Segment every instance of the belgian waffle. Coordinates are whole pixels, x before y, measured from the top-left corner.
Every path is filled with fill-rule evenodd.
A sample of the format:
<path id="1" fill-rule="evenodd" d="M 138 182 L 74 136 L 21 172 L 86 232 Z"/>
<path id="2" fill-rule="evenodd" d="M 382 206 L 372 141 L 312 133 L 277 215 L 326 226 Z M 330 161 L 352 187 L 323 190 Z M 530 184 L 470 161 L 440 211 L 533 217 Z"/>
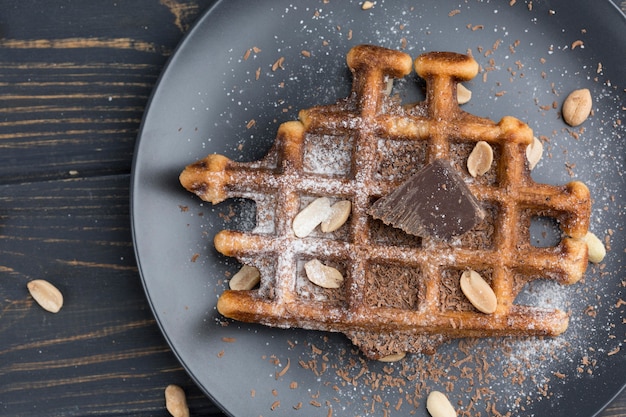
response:
<path id="1" fill-rule="evenodd" d="M 186 167 L 180 176 L 181 185 L 202 199 L 215 204 L 232 197 L 250 198 L 256 202 L 256 227 L 249 232 L 222 230 L 213 239 L 217 250 L 261 271 L 260 287 L 247 291 L 226 290 L 219 298 L 218 309 L 225 317 L 279 327 L 293 327 L 342 332 L 370 358 L 379 358 L 402 352 L 433 352 L 443 342 L 453 338 L 516 335 L 559 335 L 568 327 L 568 315 L 564 311 L 516 304 L 516 296 L 526 284 L 534 279 L 546 279 L 569 285 L 579 280 L 587 268 L 587 248 L 582 239 L 589 228 L 590 198 L 587 186 L 577 181 L 559 187 L 533 182 L 524 152 L 533 139 L 533 132 L 526 124 L 510 116 L 496 122 L 461 111 L 456 99 L 457 82 L 473 79 L 479 67 L 471 56 L 445 52 L 426 53 L 415 60 L 416 73 L 425 81 L 426 97 L 422 102 L 405 106 L 389 94 L 388 83 L 412 72 L 413 60 L 405 53 L 363 44 L 350 50 L 346 61 L 354 77 L 350 96 L 337 102 L 300 111 L 298 121 L 288 121 L 280 125 L 274 145 L 264 159 L 253 162 L 236 162 L 215 153 Z M 484 211 L 484 219 L 471 230 L 448 241 L 427 237 L 411 236 L 368 215 L 373 202 L 390 193 L 422 167 L 437 159 L 446 160 L 458 171 Z M 313 199 L 324 196 L 334 200 L 350 200 L 353 206 L 348 222 L 330 234 L 317 230 L 304 238 L 295 237 L 292 227 L 293 218 Z M 477 271 L 490 284 L 498 300 L 494 314 L 479 313 L 464 297 L 459 288 L 459 275 L 468 268 Z M 314 258 L 339 270 L 346 279 L 339 289 L 320 288 L 307 280 L 303 263 Z M 532 246 L 529 229 L 533 217 L 554 218 L 563 233 L 559 243 L 549 247 Z M 494 149 L 494 164 L 484 176 L 472 178 L 466 168 L 467 157 L 477 141 L 487 141 Z"/>

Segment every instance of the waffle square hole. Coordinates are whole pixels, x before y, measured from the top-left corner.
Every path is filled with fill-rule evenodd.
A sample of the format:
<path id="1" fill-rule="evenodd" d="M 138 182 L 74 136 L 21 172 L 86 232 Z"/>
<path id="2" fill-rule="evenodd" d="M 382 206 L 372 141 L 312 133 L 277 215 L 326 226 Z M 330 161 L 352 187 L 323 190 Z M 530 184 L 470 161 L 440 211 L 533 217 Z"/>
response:
<path id="1" fill-rule="evenodd" d="M 377 144 L 377 150 L 376 154 L 377 160 L 377 169 L 374 174 L 375 179 L 398 182 L 402 181 L 419 170 L 425 163 L 427 142 L 423 140 L 413 140 L 389 139 L 379 138 Z"/>
<path id="2" fill-rule="evenodd" d="M 304 138 L 303 151 L 303 168 L 304 172 L 330 177 L 352 177 L 352 158 L 354 143 L 354 138 L 349 136 L 341 136 L 307 133 Z"/>
<path id="3" fill-rule="evenodd" d="M 276 285 L 275 279 L 276 275 L 276 259 L 271 257 L 251 257 L 249 258 L 242 258 L 241 261 L 246 265 L 252 266 L 258 269 L 260 273 L 260 282 L 255 289 L 261 297 L 268 299 L 274 299 L 275 295 L 274 293 Z"/>
<path id="4" fill-rule="evenodd" d="M 563 235 L 560 226 L 559 220 L 553 214 L 555 213 L 538 212 L 535 210 L 526 209 L 521 211 L 520 216 L 520 244 L 527 245 L 537 248 L 554 248 L 560 245 Z"/>
<path id="5" fill-rule="evenodd" d="M 450 159 L 451 163 L 465 179 L 484 185 L 489 185 L 494 186 L 498 185 L 498 177 L 499 163 L 501 155 L 501 151 L 499 146 L 491 145 L 493 152 L 493 162 L 490 169 L 484 174 L 473 178 L 469 173 L 467 166 L 467 161 L 476 144 L 474 142 L 456 141 L 452 141 L 450 145 Z"/>
<path id="6" fill-rule="evenodd" d="M 266 234 L 271 235 L 275 233 L 276 229 L 276 196 L 260 193 L 250 193 L 244 195 L 241 200 L 245 202 L 243 205 L 246 209 L 246 216 L 241 218 L 236 217 L 237 225 L 232 229 L 244 231 L 251 231 L 256 234 Z M 231 212 L 219 215 L 224 219 L 230 217 Z"/>
<path id="7" fill-rule="evenodd" d="M 257 216 L 257 208 L 256 203 L 253 199 L 241 198 L 231 198 L 214 207 L 216 213 L 222 223 L 219 227 L 220 230 L 225 229 L 247 232 L 251 231 L 258 225 Z"/>
<path id="8" fill-rule="evenodd" d="M 307 276 L 304 266 L 306 262 L 313 260 L 307 256 L 297 260 L 296 271 L 295 291 L 297 298 L 303 300 L 320 302 L 335 306 L 341 306 L 345 304 L 346 300 L 345 286 L 348 280 L 347 272 L 348 270 L 345 264 L 341 261 L 329 259 L 319 259 L 323 264 L 335 268 L 340 271 L 344 278 L 344 284 L 339 288 L 333 289 L 323 288 L 311 282 Z"/>
<path id="9" fill-rule="evenodd" d="M 460 286 L 460 278 L 465 269 L 457 268 L 447 268 L 442 271 L 441 279 L 440 300 L 440 307 L 441 311 L 477 311 L 462 292 Z M 476 270 L 487 283 L 491 284 L 493 272 L 489 269 L 484 270 Z"/>
<path id="10" fill-rule="evenodd" d="M 539 277 L 527 277 L 523 279 L 520 279 L 520 283 L 516 297 L 514 301 L 514 305 L 530 306 L 534 308 L 553 310 L 551 309 L 560 309 L 566 312 L 571 306 L 571 295 L 569 291 L 556 281 L 551 279 L 539 279 Z"/>
<path id="11" fill-rule="evenodd" d="M 374 307 L 384 307 L 408 310 L 417 310 L 423 301 L 425 294 L 425 286 L 422 273 L 420 267 L 410 267 L 391 264 L 371 263 L 367 269 L 366 276 L 366 286 L 364 294 L 364 302 L 368 305 Z"/>
<path id="12" fill-rule="evenodd" d="M 558 220 L 555 218 L 547 216 L 532 216 L 529 229 L 529 235 L 530 243 L 533 247 L 542 248 L 557 247 L 560 243 L 562 238 L 562 234 Z"/>

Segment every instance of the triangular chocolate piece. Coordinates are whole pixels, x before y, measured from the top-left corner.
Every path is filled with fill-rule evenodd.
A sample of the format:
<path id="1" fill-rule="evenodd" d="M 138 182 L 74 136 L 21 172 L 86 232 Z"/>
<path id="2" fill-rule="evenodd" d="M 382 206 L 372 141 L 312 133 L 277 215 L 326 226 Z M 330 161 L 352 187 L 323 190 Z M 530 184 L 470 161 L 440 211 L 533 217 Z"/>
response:
<path id="1" fill-rule="evenodd" d="M 387 224 L 400 229 L 409 234 L 424 237 L 428 236 L 443 240 L 448 240 L 454 236 L 462 235 L 470 230 L 484 218 L 484 214 L 477 200 L 456 170 L 445 160 L 437 159 L 423 168 L 407 180 L 390 194 L 376 201 L 370 209 L 369 214 Z"/>

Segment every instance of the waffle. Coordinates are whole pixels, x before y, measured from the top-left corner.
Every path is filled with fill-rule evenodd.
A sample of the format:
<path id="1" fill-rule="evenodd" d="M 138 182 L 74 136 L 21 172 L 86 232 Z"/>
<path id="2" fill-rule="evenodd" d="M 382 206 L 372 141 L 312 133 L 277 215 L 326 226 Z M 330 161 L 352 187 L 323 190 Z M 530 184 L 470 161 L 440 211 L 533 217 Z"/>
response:
<path id="1" fill-rule="evenodd" d="M 376 359 L 403 352 L 433 353 L 440 344 L 453 338 L 474 337 L 557 335 L 567 330 L 569 316 L 564 311 L 516 304 L 516 297 L 527 283 L 540 278 L 568 285 L 581 279 L 587 267 L 587 248 L 583 240 L 589 226 L 590 200 L 588 188 L 579 181 L 560 186 L 535 183 L 531 177 L 524 151 L 533 139 L 533 131 L 524 123 L 508 115 L 497 123 L 460 110 L 456 98 L 456 83 L 472 79 L 478 72 L 477 62 L 469 56 L 445 52 L 426 53 L 415 60 L 416 73 L 425 81 L 426 100 L 405 106 L 389 94 L 389 83 L 412 72 L 413 62 L 408 54 L 370 45 L 359 45 L 350 50 L 346 59 L 353 76 L 351 95 L 335 103 L 299 111 L 299 121 L 287 121 L 280 126 L 273 147 L 261 161 L 236 162 L 215 153 L 186 167 L 179 177 L 183 186 L 204 200 L 216 204 L 232 197 L 251 199 L 256 203 L 256 227 L 250 231 L 221 230 L 213 240 L 219 252 L 260 270 L 260 286 L 248 291 L 226 290 L 219 298 L 217 308 L 222 315 L 233 319 L 279 327 L 296 327 L 344 333 L 369 358 Z M 457 171 L 483 210 L 482 220 L 467 232 L 444 241 L 433 236 L 412 236 L 368 214 L 374 202 L 392 192 L 418 170 L 435 160 L 445 160 Z M 317 229 L 304 238 L 296 237 L 291 227 L 295 216 L 314 199 L 324 196 L 334 200 L 349 200 L 353 204 L 349 220 L 335 232 L 323 233 Z M 482 314 L 466 300 L 459 287 L 459 276 L 468 268 L 478 272 L 491 286 L 498 300 L 494 314 Z M 344 283 L 337 289 L 320 288 L 308 280 L 303 265 L 313 258 L 342 272 Z M 529 229 L 533 218 L 552 218 L 563 232 L 558 244 L 548 247 L 533 246 Z M 494 160 L 490 171 L 474 179 L 465 168 L 468 156 L 477 141 L 487 141 L 494 150 Z"/>

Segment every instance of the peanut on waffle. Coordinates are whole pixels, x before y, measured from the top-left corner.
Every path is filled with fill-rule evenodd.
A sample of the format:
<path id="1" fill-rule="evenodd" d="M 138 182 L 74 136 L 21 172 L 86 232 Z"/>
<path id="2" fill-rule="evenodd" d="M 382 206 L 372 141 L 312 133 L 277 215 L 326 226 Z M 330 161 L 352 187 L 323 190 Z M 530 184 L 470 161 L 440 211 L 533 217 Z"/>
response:
<path id="1" fill-rule="evenodd" d="M 402 105 L 388 93 L 389 81 L 410 74 L 414 61 L 407 54 L 365 44 L 351 49 L 346 61 L 354 76 L 351 96 L 336 103 L 300 111 L 298 120 L 281 124 L 273 147 L 264 159 L 253 162 L 235 162 L 221 155 L 211 155 L 186 167 L 179 178 L 184 187 L 214 205 L 228 198 L 241 197 L 256 201 L 256 227 L 250 232 L 223 230 L 214 239 L 216 250 L 260 271 L 259 287 L 243 291 L 226 290 L 218 300 L 218 311 L 228 318 L 280 327 L 293 327 L 342 332 L 370 358 L 380 358 L 403 352 L 433 352 L 442 343 L 452 338 L 515 335 L 559 335 L 568 327 L 568 315 L 562 311 L 515 304 L 516 297 L 526 283 L 536 279 L 547 279 L 570 285 L 581 278 L 587 266 L 587 246 L 582 240 L 589 226 L 590 198 L 586 185 L 575 181 L 561 187 L 533 182 L 524 151 L 534 138 L 531 128 L 513 117 L 505 117 L 498 123 L 461 111 L 456 100 L 457 82 L 470 80 L 479 72 L 477 62 L 469 56 L 444 52 L 426 53 L 415 60 L 416 73 L 426 82 L 426 100 L 413 105 Z M 481 220 L 470 230 L 449 239 L 411 235 L 369 215 L 374 202 L 394 191 L 416 172 L 434 161 L 445 161 L 458 173 L 481 207 Z M 296 215 L 313 200 L 327 196 L 331 201 L 350 200 L 352 209 L 348 221 L 336 231 L 324 233 L 317 228 L 306 237 L 297 237 L 291 227 Z M 464 297 L 459 284 L 460 274 L 469 269 L 479 272 L 498 298 L 495 312 L 489 315 L 479 311 Z M 533 217 L 555 218 L 563 234 L 559 243 L 550 247 L 533 247 L 529 230 Z M 304 265 L 313 258 L 340 271 L 345 281 L 337 288 L 322 288 L 308 280 Z M 493 148 L 494 160 L 488 172 L 474 179 L 466 168 L 468 156 L 478 141 L 485 141 Z"/>

